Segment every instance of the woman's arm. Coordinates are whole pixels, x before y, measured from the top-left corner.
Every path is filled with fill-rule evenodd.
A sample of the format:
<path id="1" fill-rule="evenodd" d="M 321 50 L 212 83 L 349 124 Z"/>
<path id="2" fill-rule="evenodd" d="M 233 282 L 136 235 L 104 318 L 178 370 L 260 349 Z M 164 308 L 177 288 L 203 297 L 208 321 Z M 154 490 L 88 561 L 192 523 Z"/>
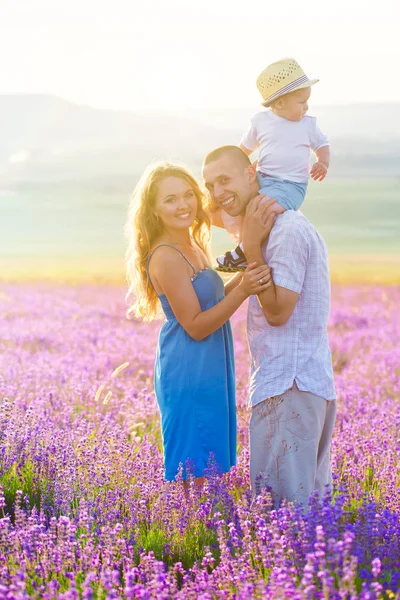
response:
<path id="1" fill-rule="evenodd" d="M 209 215 L 211 220 L 211 224 L 214 226 L 221 228 L 225 228 L 225 226 L 222 218 L 221 209 L 217 205 L 216 208 L 212 210 L 210 210 Z"/>
<path id="2" fill-rule="evenodd" d="M 270 285 L 270 269 L 264 265 L 260 268 L 256 265 L 250 265 L 244 274 L 241 282 L 223 299 L 213 307 L 205 311 L 202 311 L 191 281 L 190 267 L 174 249 L 164 248 L 162 252 L 155 253 L 151 262 L 151 278 L 166 296 L 177 319 L 188 334 L 196 341 L 200 341 L 221 327 L 234 313 L 249 295 L 259 293 Z M 261 278 L 262 284 L 257 283 Z"/>

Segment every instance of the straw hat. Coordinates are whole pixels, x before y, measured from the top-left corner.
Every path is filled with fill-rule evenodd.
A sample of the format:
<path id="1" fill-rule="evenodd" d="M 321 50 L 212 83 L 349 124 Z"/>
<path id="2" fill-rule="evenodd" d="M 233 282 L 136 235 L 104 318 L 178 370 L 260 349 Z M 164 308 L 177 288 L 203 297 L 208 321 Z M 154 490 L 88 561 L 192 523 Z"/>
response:
<path id="1" fill-rule="evenodd" d="M 263 99 L 262 105 L 268 107 L 271 102 L 284 95 L 297 90 L 309 87 L 319 81 L 318 79 L 309 79 L 300 66 L 293 58 L 288 58 L 273 63 L 263 70 L 257 79 L 257 86 Z"/>

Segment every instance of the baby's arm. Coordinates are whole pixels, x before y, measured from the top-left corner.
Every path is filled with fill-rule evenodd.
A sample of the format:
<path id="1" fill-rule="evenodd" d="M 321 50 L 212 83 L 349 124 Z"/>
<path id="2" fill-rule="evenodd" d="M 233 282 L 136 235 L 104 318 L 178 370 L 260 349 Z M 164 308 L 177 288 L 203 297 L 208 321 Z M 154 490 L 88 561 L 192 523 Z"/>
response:
<path id="1" fill-rule="evenodd" d="M 330 158 L 330 150 L 328 138 L 319 128 L 315 118 L 311 118 L 308 122 L 310 127 L 309 131 L 310 135 L 310 145 L 317 158 L 317 162 L 313 166 L 310 172 L 310 175 L 313 180 L 322 181 L 325 177 L 329 168 Z"/>
<path id="2" fill-rule="evenodd" d="M 255 151 L 250 150 L 241 144 L 239 146 L 244 153 L 248 156 L 249 156 Z M 256 169 L 257 167 L 258 160 L 254 160 L 252 164 L 253 164 Z"/>
<path id="3" fill-rule="evenodd" d="M 317 162 L 313 166 L 310 172 L 311 178 L 317 181 L 323 181 L 327 173 L 329 167 L 330 159 L 330 146 L 324 146 L 315 151 Z"/>
<path id="4" fill-rule="evenodd" d="M 255 117 L 250 120 L 251 121 L 250 125 L 248 129 L 243 135 L 240 141 L 239 146 L 242 151 L 249 157 L 259 146 L 258 134 Z"/>
<path id="5" fill-rule="evenodd" d="M 253 152 L 254 151 L 247 148 L 241 144 L 239 146 L 244 153 L 248 156 L 250 156 Z"/>

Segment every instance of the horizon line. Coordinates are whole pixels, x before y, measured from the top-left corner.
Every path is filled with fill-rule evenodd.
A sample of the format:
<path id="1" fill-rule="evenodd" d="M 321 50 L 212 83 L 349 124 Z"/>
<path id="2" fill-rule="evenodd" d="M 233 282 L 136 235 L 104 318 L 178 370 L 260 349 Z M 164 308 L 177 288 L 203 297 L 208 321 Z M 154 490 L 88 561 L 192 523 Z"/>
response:
<path id="1" fill-rule="evenodd" d="M 253 110 L 256 105 L 246 105 L 229 107 L 225 106 L 209 106 L 203 107 L 195 106 L 191 106 L 176 108 L 137 107 L 133 108 L 119 108 L 96 106 L 95 105 L 71 100 L 65 97 L 50 93 L 40 92 L 0 92 L 0 97 L 18 97 L 47 98 L 52 99 L 67 103 L 74 106 L 89 108 L 94 110 L 116 112 L 149 112 L 166 113 L 184 111 L 213 111 L 218 110 L 225 111 Z M 327 103 L 315 104 L 314 107 L 319 108 L 367 106 L 392 105 L 400 105 L 400 100 L 382 100 L 380 101 L 358 101 L 332 104 Z"/>

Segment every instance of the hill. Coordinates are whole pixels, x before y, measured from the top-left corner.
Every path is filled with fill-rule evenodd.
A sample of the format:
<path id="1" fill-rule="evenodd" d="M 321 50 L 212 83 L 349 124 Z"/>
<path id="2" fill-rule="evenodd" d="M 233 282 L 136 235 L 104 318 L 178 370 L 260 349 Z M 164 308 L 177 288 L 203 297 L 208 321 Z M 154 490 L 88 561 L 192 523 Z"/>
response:
<path id="1" fill-rule="evenodd" d="M 123 187 L 129 182 L 129 187 L 145 165 L 152 161 L 166 159 L 181 160 L 197 171 L 205 153 L 214 147 L 228 143 L 237 143 L 253 110 L 231 111 L 208 111 L 179 114 L 158 114 L 103 110 L 77 105 L 59 98 L 43 95 L 0 95 L 0 187 L 8 188 L 41 184 L 63 184 L 82 183 Z M 331 139 L 333 155 L 331 177 L 400 177 L 400 124 L 396 118 L 400 108 L 398 104 L 377 105 L 366 104 L 347 106 L 317 107 L 313 112 Z"/>

